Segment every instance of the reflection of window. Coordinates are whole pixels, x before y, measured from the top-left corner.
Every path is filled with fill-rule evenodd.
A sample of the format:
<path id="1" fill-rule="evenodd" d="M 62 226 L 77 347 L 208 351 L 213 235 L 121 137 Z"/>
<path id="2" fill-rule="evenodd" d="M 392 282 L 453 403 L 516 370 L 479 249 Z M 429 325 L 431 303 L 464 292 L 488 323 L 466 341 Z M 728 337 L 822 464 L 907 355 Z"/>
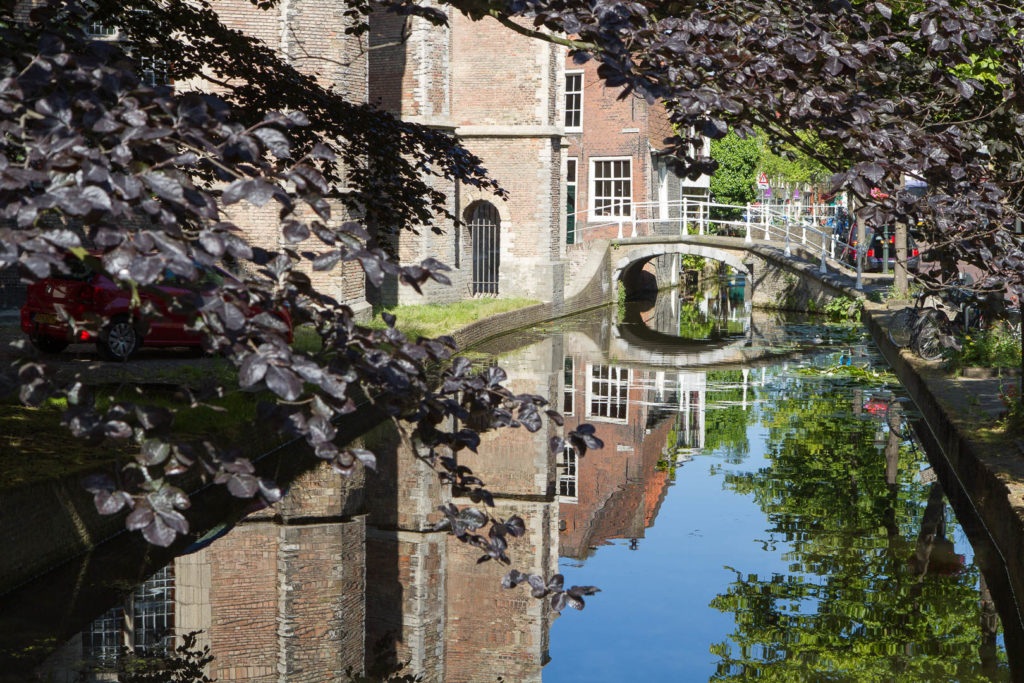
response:
<path id="1" fill-rule="evenodd" d="M 174 624 L 174 578 L 172 566 L 166 566 L 135 589 L 123 606 L 112 608 L 95 620 L 82 632 L 83 655 L 86 660 L 108 666 L 114 666 L 123 647 L 140 655 L 153 655 L 172 647 Z"/>
<path id="2" fill-rule="evenodd" d="M 168 566 L 162 569 L 141 585 L 137 587 L 132 597 L 134 614 L 134 631 L 133 646 L 137 652 L 151 654 L 171 645 L 174 625 L 174 579 L 172 567 Z"/>
<path id="3" fill-rule="evenodd" d="M 97 38 L 108 37 L 112 37 L 116 35 L 117 31 L 116 27 L 94 21 L 88 24 L 86 28 L 86 33 L 91 37 Z"/>
<path id="4" fill-rule="evenodd" d="M 83 653 L 85 660 L 106 665 L 113 665 L 117 658 L 119 649 L 122 645 L 122 631 L 124 620 L 124 611 L 122 607 L 116 607 L 109 610 L 100 617 L 94 620 L 82 634 Z"/>
<path id="5" fill-rule="evenodd" d="M 617 216 L 628 217 L 632 215 L 631 158 L 618 158 L 616 159 L 591 159 L 590 192 L 591 216 Z"/>
<path id="6" fill-rule="evenodd" d="M 587 416 L 591 417 L 617 421 L 627 421 L 629 372 L 628 368 L 623 368 L 612 366 L 599 365 L 590 367 L 589 380 L 587 388 L 588 393 Z"/>
<path id="7" fill-rule="evenodd" d="M 139 78 L 143 83 L 152 87 L 170 85 L 171 81 L 168 72 L 167 64 L 165 60 L 158 58 L 143 56 L 140 60 Z"/>
<path id="8" fill-rule="evenodd" d="M 570 445 L 566 444 L 561 452 L 557 465 L 558 469 L 558 481 L 559 491 L 558 495 L 561 502 L 577 502 L 577 464 L 578 460 L 576 450 Z"/>
<path id="9" fill-rule="evenodd" d="M 565 76 L 565 128 L 569 131 L 580 131 L 582 127 L 583 89 L 583 72 L 567 72 Z"/>
<path id="10" fill-rule="evenodd" d="M 562 414 L 567 415 L 573 415 L 575 395 L 574 378 L 574 362 L 572 357 L 564 357 L 564 381 Z"/>

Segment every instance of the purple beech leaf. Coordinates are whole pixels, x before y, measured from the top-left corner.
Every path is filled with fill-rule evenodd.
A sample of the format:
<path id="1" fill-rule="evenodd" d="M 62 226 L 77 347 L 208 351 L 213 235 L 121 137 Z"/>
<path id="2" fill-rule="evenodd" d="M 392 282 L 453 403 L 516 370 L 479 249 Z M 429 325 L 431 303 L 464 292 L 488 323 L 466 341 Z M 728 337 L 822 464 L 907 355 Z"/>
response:
<path id="1" fill-rule="evenodd" d="M 174 529 L 167 525 L 161 516 L 156 515 L 150 523 L 141 530 L 144 537 L 149 543 L 162 547 L 167 547 L 174 541 L 177 535 Z"/>
<path id="2" fill-rule="evenodd" d="M 145 505 L 139 505 L 126 517 L 125 525 L 128 530 L 134 531 L 142 529 L 153 522 L 154 516 L 152 509 Z"/>

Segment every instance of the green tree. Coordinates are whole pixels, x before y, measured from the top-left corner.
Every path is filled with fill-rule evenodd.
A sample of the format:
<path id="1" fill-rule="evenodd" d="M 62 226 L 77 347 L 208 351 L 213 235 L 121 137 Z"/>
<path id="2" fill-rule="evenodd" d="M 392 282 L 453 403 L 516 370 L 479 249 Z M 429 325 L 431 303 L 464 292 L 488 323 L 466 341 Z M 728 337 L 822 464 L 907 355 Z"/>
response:
<path id="1" fill-rule="evenodd" d="M 720 139 L 711 141 L 711 157 L 717 162 L 718 167 L 710 179 L 710 191 L 715 201 L 726 204 L 743 205 L 756 201 L 757 195 L 755 188 L 757 180 L 757 174 L 762 162 L 762 141 L 756 137 L 742 138 L 733 132 Z M 737 218 L 734 216 L 720 216 L 724 218 Z"/>

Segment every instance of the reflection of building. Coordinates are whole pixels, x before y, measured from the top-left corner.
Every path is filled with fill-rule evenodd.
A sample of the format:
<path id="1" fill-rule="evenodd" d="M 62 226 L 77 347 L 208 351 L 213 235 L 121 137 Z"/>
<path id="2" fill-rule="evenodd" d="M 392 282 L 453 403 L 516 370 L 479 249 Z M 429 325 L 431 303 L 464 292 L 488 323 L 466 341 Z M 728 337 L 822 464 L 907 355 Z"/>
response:
<path id="1" fill-rule="evenodd" d="M 199 631 L 198 647 L 208 646 L 215 659 L 207 668 L 210 676 L 220 681 L 333 681 L 342 679 L 346 669 L 362 670 L 365 614 L 365 516 L 351 516 L 351 508 L 359 499 L 357 482 L 341 480 L 326 464 L 300 478 L 280 504 L 250 516 L 209 545 L 179 557 L 134 589 L 124 603 L 107 611 L 52 656 L 42 669 L 53 681 L 75 681 L 83 667 L 95 670 L 90 680 L 115 680 L 118 657 L 160 654 L 162 646 L 179 644 L 173 636 Z"/>
<path id="2" fill-rule="evenodd" d="M 526 587 L 504 590 L 499 583 L 509 567 L 493 562 L 477 564 L 482 551 L 432 528 L 438 518 L 437 505 L 451 499 L 435 473 L 411 453 L 394 433 L 383 429 L 363 437 L 378 454 L 379 475 L 341 479 L 325 465 L 300 477 L 280 503 L 250 515 L 211 543 L 177 559 L 136 590 L 126 603 L 105 614 L 53 656 L 44 668 L 55 680 L 70 681 L 87 658 L 111 671 L 120 645 L 133 646 L 138 654 L 165 636 L 200 631 L 199 646 L 209 646 L 214 659 L 207 669 L 219 681 L 343 681 L 348 667 L 357 673 L 382 664 L 405 665 L 403 671 L 421 675 L 423 681 L 539 681 L 547 657 L 550 625 L 555 617 L 549 601 L 532 599 Z M 556 461 L 547 444 L 561 429 L 548 422 L 535 434 L 521 427 L 483 435 L 478 454 L 460 453 L 460 463 L 479 473 L 496 499 L 490 515 L 505 519 L 516 513 L 525 520 L 526 536 L 512 540 L 509 555 L 515 568 L 549 577 L 558 572 L 558 526 Z M 539 343 L 502 360 L 512 391 L 554 397 L 560 388 L 563 353 L 558 339 Z M 455 499 L 458 506 L 477 505 L 468 499 Z M 116 680 L 112 672 L 97 680 Z"/>
<path id="3" fill-rule="evenodd" d="M 673 411 L 665 412 L 659 405 L 659 375 L 661 394 L 665 393 L 664 374 L 644 371 L 597 362 L 588 362 L 584 356 L 567 356 L 563 361 L 563 399 L 568 429 L 585 421 L 594 424 L 605 446 L 601 451 L 589 451 L 582 459 L 568 446 L 559 463 L 559 492 L 560 516 L 564 529 L 559 537 L 562 556 L 581 558 L 588 556 L 591 549 L 612 539 L 635 539 L 644 537 L 645 529 L 652 524 L 669 485 L 668 473 L 657 468 L 674 426 Z"/>

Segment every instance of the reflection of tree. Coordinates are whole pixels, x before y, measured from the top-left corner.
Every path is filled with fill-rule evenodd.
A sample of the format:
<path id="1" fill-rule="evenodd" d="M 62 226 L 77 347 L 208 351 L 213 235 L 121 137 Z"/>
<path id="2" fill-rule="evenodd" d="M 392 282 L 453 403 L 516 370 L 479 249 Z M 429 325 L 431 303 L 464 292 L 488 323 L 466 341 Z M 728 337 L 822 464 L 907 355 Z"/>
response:
<path id="1" fill-rule="evenodd" d="M 816 680 L 983 680 L 987 670 L 1008 678 L 1005 661 L 994 664 L 991 649 L 978 649 L 991 639 L 991 620 L 985 621 L 977 590 L 978 572 L 974 567 L 961 567 L 946 538 L 945 505 L 937 488 L 927 489 L 913 479 L 917 469 L 913 451 L 906 447 L 879 453 L 872 443 L 874 426 L 849 414 L 848 397 L 821 395 L 821 385 L 793 381 L 782 398 L 769 408 L 770 465 L 760 471 L 727 476 L 727 485 L 738 492 L 751 494 L 770 520 L 768 544 L 786 543 L 789 573 L 766 576 L 736 572 L 736 579 L 711 605 L 735 614 L 736 629 L 728 641 L 711 646 L 720 659 L 715 680 Z"/>
<path id="2" fill-rule="evenodd" d="M 714 321 L 701 311 L 695 303 L 681 303 L 679 315 L 679 337 L 686 339 L 710 339 L 715 326 Z"/>
<path id="3" fill-rule="evenodd" d="M 726 453 L 728 462 L 739 463 L 748 449 L 747 430 L 749 409 L 743 408 L 743 376 L 741 370 L 728 370 L 724 371 L 708 371 L 707 376 L 705 431 L 705 450 L 710 451 L 721 449 Z M 747 399 L 752 400 L 753 394 L 749 393 Z"/>

